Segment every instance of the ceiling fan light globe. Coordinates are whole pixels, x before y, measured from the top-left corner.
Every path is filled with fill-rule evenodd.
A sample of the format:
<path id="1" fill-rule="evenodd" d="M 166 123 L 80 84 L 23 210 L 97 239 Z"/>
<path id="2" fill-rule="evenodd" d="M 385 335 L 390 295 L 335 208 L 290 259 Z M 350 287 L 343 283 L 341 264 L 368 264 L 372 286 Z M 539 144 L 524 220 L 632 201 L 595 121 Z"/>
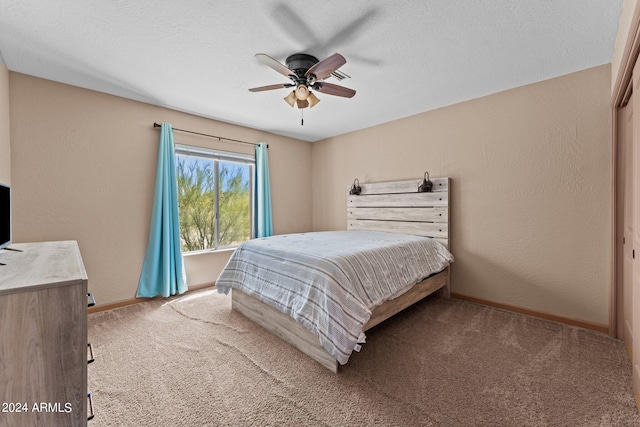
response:
<path id="1" fill-rule="evenodd" d="M 312 108 L 320 102 L 320 98 L 319 100 L 312 92 L 309 92 L 309 94 L 307 100 L 309 103 L 309 107 Z"/>
<path id="2" fill-rule="evenodd" d="M 296 95 L 295 91 L 291 91 L 285 98 L 282 98 L 293 108 L 296 102 Z"/>
<path id="3" fill-rule="evenodd" d="M 309 90 L 306 85 L 301 84 L 300 86 L 299 84 L 295 90 L 295 97 L 300 100 L 306 100 L 309 95 Z"/>

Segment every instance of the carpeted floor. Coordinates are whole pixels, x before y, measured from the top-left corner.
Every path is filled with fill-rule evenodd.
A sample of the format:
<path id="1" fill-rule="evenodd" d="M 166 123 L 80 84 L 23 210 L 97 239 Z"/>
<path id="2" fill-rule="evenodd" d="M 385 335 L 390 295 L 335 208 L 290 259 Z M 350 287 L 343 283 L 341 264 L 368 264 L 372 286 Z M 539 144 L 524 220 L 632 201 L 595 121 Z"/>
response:
<path id="1" fill-rule="evenodd" d="M 96 415 L 90 426 L 376 426 L 640 426 L 640 420 L 631 389 L 631 366 L 621 342 L 602 334 L 458 300 L 431 296 L 368 332 L 368 341 L 336 375 L 230 309 L 230 298 L 208 289 L 165 300 L 155 300 L 89 316 L 89 340 L 94 346 L 97 360 L 89 366 L 89 390 L 92 394 Z"/>

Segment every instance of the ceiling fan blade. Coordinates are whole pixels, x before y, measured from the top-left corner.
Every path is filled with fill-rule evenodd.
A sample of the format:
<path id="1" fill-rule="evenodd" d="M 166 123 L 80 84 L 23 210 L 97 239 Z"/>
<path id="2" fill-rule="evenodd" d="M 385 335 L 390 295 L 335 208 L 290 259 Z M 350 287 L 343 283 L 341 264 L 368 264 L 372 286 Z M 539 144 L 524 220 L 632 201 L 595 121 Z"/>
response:
<path id="1" fill-rule="evenodd" d="M 313 87 L 318 91 L 324 94 L 333 95 L 343 97 L 351 98 L 356 94 L 355 90 L 341 86 L 329 83 L 323 82 L 319 82 Z"/>
<path id="2" fill-rule="evenodd" d="M 341 55 L 336 53 L 317 63 L 310 68 L 305 74 L 306 78 L 312 75 L 312 74 L 316 76 L 316 80 L 322 80 L 328 77 L 335 71 L 339 68 L 346 63 L 346 59 Z"/>
<path id="3" fill-rule="evenodd" d="M 375 15 L 379 14 L 379 8 L 374 8 L 369 10 L 361 16 L 343 26 L 341 30 L 334 34 L 323 43 L 323 47 L 332 46 L 339 44 L 343 44 L 346 40 L 351 46 L 356 39 L 362 36 L 363 31 L 368 23 L 370 24 L 373 18 L 375 21 Z M 350 59 L 354 59 L 352 53 L 349 53 Z"/>
<path id="4" fill-rule="evenodd" d="M 303 109 L 309 106 L 309 102 L 306 100 L 302 100 L 298 99 L 297 102 L 297 104 L 298 108 Z"/>
<path id="5" fill-rule="evenodd" d="M 310 22 L 307 22 L 289 6 L 284 2 L 280 2 L 280 4 L 276 5 L 270 15 L 277 24 L 280 30 L 285 32 L 288 38 L 296 42 L 300 51 L 313 51 L 313 47 L 321 44 L 310 29 Z"/>
<path id="6" fill-rule="evenodd" d="M 275 84 L 271 85 L 252 88 L 249 89 L 249 91 L 254 92 L 264 91 L 278 89 L 284 88 L 291 87 L 294 85 L 292 84 L 288 83 L 286 84 Z"/>
<path id="7" fill-rule="evenodd" d="M 287 67 L 271 57 L 265 54 L 260 53 L 255 55 L 256 58 L 264 64 L 270 67 L 279 73 L 287 77 L 291 76 L 296 74 Z"/>

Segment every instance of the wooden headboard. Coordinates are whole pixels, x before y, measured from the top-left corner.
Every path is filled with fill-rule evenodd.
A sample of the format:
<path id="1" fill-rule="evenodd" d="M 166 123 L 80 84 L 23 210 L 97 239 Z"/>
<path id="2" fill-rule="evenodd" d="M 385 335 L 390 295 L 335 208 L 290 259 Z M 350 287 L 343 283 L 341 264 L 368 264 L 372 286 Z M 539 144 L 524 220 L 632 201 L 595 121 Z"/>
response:
<path id="1" fill-rule="evenodd" d="M 350 185 L 347 191 L 347 230 L 373 230 L 425 236 L 435 238 L 447 247 L 449 242 L 449 184 L 450 178 L 432 178 L 433 192 L 418 193 L 418 189 L 421 179 L 372 183 L 361 183 L 361 195 L 349 195 Z"/>

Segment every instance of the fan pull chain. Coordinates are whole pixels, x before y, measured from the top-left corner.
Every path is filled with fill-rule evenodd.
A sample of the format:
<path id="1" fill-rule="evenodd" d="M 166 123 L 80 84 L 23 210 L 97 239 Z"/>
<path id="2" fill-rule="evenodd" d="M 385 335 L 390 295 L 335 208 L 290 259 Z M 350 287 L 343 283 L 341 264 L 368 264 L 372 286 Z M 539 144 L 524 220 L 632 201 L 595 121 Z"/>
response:
<path id="1" fill-rule="evenodd" d="M 304 109 L 300 109 L 301 113 L 301 126 L 305 125 L 304 124 L 304 119 L 303 115 Z"/>

